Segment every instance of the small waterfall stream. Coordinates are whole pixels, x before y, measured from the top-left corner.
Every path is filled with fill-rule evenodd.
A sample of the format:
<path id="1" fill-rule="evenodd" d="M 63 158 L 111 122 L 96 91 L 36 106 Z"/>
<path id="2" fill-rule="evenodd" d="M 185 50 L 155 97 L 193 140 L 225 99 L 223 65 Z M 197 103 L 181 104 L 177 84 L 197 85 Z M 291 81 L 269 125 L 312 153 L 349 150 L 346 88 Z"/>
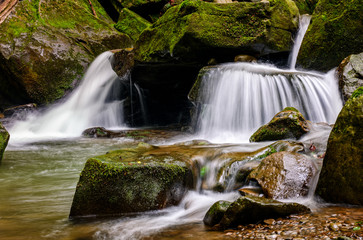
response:
<path id="1" fill-rule="evenodd" d="M 310 22 L 311 16 L 309 15 L 304 14 L 299 17 L 299 30 L 297 36 L 296 36 L 294 45 L 289 57 L 288 62 L 290 69 L 295 69 L 295 67 L 299 51 L 300 48 L 305 34 L 308 28 Z"/>
<path id="2" fill-rule="evenodd" d="M 95 59 L 89 67 L 83 78 L 81 83 L 71 94 L 71 95 L 62 102 L 50 108 L 45 112 L 31 115 L 24 121 L 17 122 L 9 130 L 11 137 L 10 141 L 24 140 L 45 139 L 72 137 L 78 137 L 86 128 L 98 126 L 102 126 L 108 128 L 118 128 L 125 127 L 123 109 L 123 102 L 121 94 L 123 86 L 122 79 L 120 79 L 112 69 L 111 64 L 113 53 L 109 52 L 104 52 Z"/>
<path id="3" fill-rule="evenodd" d="M 231 63 L 221 65 L 216 68 L 212 68 L 203 78 L 201 83 L 198 101 L 202 104 L 202 109 L 198 114 L 197 131 L 201 137 L 216 142 L 241 142 L 246 141 L 256 129 L 271 120 L 273 116 L 284 108 L 291 106 L 296 108 L 309 120 L 315 122 L 323 122 L 334 123 L 337 116 L 342 106 L 336 80 L 333 72 L 323 75 L 315 73 L 286 70 L 282 70 L 270 65 L 247 63 Z"/>

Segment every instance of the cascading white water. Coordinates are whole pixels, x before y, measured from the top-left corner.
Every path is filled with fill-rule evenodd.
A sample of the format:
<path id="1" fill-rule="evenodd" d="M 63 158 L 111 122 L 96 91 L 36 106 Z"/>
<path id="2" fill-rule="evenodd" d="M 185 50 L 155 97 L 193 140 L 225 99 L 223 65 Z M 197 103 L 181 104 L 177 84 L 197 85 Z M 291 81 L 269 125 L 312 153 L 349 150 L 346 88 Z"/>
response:
<path id="1" fill-rule="evenodd" d="M 112 69 L 110 60 L 114 54 L 110 52 L 104 52 L 95 59 L 89 67 L 81 83 L 67 99 L 63 102 L 50 108 L 44 113 L 31 115 L 24 121 L 16 122 L 9 130 L 11 137 L 11 142 L 29 139 L 40 139 L 72 137 L 80 136 L 83 130 L 90 127 L 99 126 L 110 128 L 119 128 L 124 126 L 123 111 L 123 104 L 120 98 L 121 80 Z"/>
<path id="2" fill-rule="evenodd" d="M 304 14 L 306 15 L 301 15 L 299 18 L 299 28 L 295 41 L 293 48 L 289 56 L 288 63 L 290 69 L 295 69 L 297 59 L 299 51 L 300 48 L 305 34 L 307 30 L 310 23 L 311 16 Z"/>
<path id="3" fill-rule="evenodd" d="M 342 106 L 336 80 L 332 71 L 324 76 L 316 73 L 282 70 L 269 65 L 246 63 L 232 63 L 221 65 L 212 69 L 204 75 L 200 88 L 198 100 L 203 106 L 198 118 L 197 127 L 199 135 L 203 138 L 216 142 L 243 142 L 247 140 L 256 129 L 271 120 L 273 116 L 284 108 L 290 106 L 297 108 L 307 119 L 316 122 L 323 122 L 334 123 L 337 116 Z"/>

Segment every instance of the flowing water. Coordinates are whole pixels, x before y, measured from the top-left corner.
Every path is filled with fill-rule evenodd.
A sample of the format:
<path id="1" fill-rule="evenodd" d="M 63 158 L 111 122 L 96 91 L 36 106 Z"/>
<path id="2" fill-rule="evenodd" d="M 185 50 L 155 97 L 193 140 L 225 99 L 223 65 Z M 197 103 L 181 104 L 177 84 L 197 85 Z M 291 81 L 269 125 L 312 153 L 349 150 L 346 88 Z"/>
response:
<path id="1" fill-rule="evenodd" d="M 311 16 L 309 15 L 304 14 L 299 17 L 299 30 L 297 36 L 296 36 L 294 45 L 289 57 L 288 62 L 290 69 L 295 69 L 295 67 L 299 51 L 301 45 L 305 34 L 307 30 L 310 23 Z"/>
<path id="2" fill-rule="evenodd" d="M 225 237 L 223 233 L 206 231 L 202 223 L 204 215 L 209 207 L 218 200 L 232 200 L 238 197 L 237 192 L 215 193 L 204 189 L 201 180 L 196 190 L 189 191 L 180 205 L 163 210 L 112 219 L 93 219 L 76 222 L 69 221 L 68 216 L 79 175 L 88 157 L 135 144 L 124 139 L 85 139 L 79 137 L 82 131 L 88 127 L 99 126 L 110 128 L 125 128 L 123 113 L 123 94 L 114 89 L 123 89 L 123 82 L 128 80 L 120 80 L 112 70 L 110 60 L 113 54 L 106 52 L 97 58 L 87 72 L 81 85 L 62 103 L 42 113 L 30 116 L 26 121 L 18 122 L 10 128 L 11 140 L 0 166 L 0 239 L 10 240 L 21 239 L 188 239 L 220 239 Z M 237 63 L 222 65 L 209 72 L 203 80 L 200 98 L 203 108 L 198 121 L 199 136 L 210 140 L 224 142 L 240 142 L 235 147 L 249 153 L 264 146 L 253 144 L 240 144 L 247 140 L 252 131 L 268 121 L 285 106 L 295 106 L 309 119 L 316 122 L 334 122 L 342 104 L 337 91 L 337 84 L 332 72 L 325 75 L 316 73 L 277 69 L 273 66 L 258 64 Z M 207 160 L 201 156 L 195 160 L 208 169 L 203 183 L 210 185 L 216 183 L 216 170 L 222 166 L 224 162 Z M 329 127 L 321 138 L 319 134 L 306 136 L 306 141 L 326 141 Z M 143 92 L 136 86 L 136 92 Z M 132 94 L 132 89 L 125 89 Z M 144 104 L 140 98 L 140 105 Z"/>
<path id="3" fill-rule="evenodd" d="M 88 128 L 98 126 L 103 126 L 109 128 L 120 128 L 125 127 L 123 112 L 123 100 L 121 99 L 122 93 L 123 82 L 112 69 L 111 64 L 113 54 L 110 52 L 105 52 L 95 59 L 88 69 L 80 85 L 75 89 L 71 95 L 62 102 L 57 105 L 53 106 L 48 110 L 44 112 L 30 115 L 25 121 L 17 122 L 11 129 L 11 141 L 24 140 L 47 139 L 73 137 L 77 137 L 81 135 L 82 131 Z"/>
<path id="4" fill-rule="evenodd" d="M 270 65 L 247 63 L 231 63 L 222 65 L 217 68 L 213 68 L 203 77 L 200 88 L 200 92 L 198 101 L 203 105 L 198 115 L 197 130 L 200 137 L 215 142 L 247 142 L 252 133 L 259 127 L 271 120 L 274 115 L 286 107 L 295 107 L 309 120 L 315 122 L 323 122 L 334 123 L 339 112 L 342 107 L 342 103 L 337 85 L 337 80 L 334 75 L 334 70 L 324 75 L 316 73 L 290 70 L 282 70 Z"/>

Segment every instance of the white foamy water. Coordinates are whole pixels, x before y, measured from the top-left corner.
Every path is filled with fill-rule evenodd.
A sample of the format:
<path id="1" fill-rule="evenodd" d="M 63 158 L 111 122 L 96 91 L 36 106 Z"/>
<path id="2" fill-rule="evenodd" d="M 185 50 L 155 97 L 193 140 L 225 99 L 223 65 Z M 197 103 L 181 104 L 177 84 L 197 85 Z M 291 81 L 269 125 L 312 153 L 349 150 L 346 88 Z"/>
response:
<path id="1" fill-rule="evenodd" d="M 247 142 L 250 136 L 261 126 L 271 120 L 274 115 L 286 107 L 295 107 L 303 114 L 306 119 L 315 122 L 323 122 L 334 123 L 338 114 L 342 107 L 342 103 L 338 89 L 337 80 L 334 75 L 334 70 L 324 75 L 316 73 L 291 70 L 282 70 L 270 65 L 247 63 L 230 63 L 221 65 L 216 68 L 212 68 L 202 79 L 198 100 L 203 105 L 198 117 L 197 128 L 198 136 L 213 142 Z"/>
<path id="2" fill-rule="evenodd" d="M 311 16 L 304 14 L 306 15 L 301 15 L 299 18 L 299 28 L 295 41 L 293 48 L 289 56 L 288 64 L 290 68 L 291 69 L 295 69 L 297 59 L 300 48 L 305 34 L 307 30 L 310 23 Z"/>
<path id="3" fill-rule="evenodd" d="M 81 83 L 64 102 L 52 106 L 45 112 L 31 115 L 24 121 L 16 122 L 9 130 L 11 136 L 10 143 L 31 140 L 77 137 L 81 135 L 82 131 L 90 127 L 101 126 L 108 128 L 117 128 L 124 127 L 123 108 L 123 103 L 120 99 L 119 95 L 121 80 L 112 69 L 110 60 L 114 54 L 110 52 L 105 52 L 96 58 L 89 67 L 83 78 Z"/>
<path id="4" fill-rule="evenodd" d="M 155 214 L 146 213 L 139 217 L 121 219 L 107 223 L 100 226 L 100 230 L 94 235 L 95 239 L 102 240 L 110 239 L 117 240 L 127 240 L 132 239 L 136 240 L 159 232 L 166 228 L 185 224 L 198 223 L 202 222 L 205 214 L 214 203 L 220 200 L 233 201 L 240 196 L 237 192 L 221 194 L 209 192 L 205 192 L 205 194 L 201 194 L 190 190 L 179 206 L 170 208 L 153 213 Z"/>

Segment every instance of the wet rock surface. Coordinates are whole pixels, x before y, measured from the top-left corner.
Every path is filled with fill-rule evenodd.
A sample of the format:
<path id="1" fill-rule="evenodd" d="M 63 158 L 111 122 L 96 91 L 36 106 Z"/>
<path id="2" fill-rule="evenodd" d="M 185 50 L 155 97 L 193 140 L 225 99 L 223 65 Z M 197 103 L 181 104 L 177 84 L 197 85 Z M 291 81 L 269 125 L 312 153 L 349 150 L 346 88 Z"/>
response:
<path id="1" fill-rule="evenodd" d="M 346 101 L 351 97 L 351 96 L 354 91 L 359 87 L 363 86 L 363 53 L 360 53 L 360 54 L 353 55 L 355 54 L 349 56 L 343 60 L 337 69 L 337 71 L 339 78 L 339 87 L 342 93 L 345 102 Z"/>
<path id="2" fill-rule="evenodd" d="M 300 138 L 303 134 L 307 133 L 309 130 L 307 122 L 301 113 L 297 109 L 290 107 L 284 109 L 280 112 L 276 114 L 270 122 L 265 125 L 261 127 L 250 137 L 250 141 L 252 142 L 267 141 L 284 139 L 291 138 L 296 139 Z"/>
<path id="3" fill-rule="evenodd" d="M 339 114 L 336 122 L 329 137 L 326 154 L 323 161 L 323 165 L 318 182 L 316 193 L 328 202 L 356 204 L 363 205 L 363 183 L 362 179 L 363 173 L 363 113 L 363 87 L 359 87 L 353 94 L 352 97 L 348 100 Z"/>
<path id="4" fill-rule="evenodd" d="M 248 195 L 250 196 L 241 197 L 235 201 L 228 207 L 220 221 L 219 224 L 215 225 L 214 228 L 219 229 L 225 229 L 235 227 L 241 224 L 246 224 L 255 223 L 265 219 L 284 217 L 293 214 L 301 213 L 310 212 L 309 208 L 303 205 L 296 203 L 285 203 L 274 200 Z"/>
<path id="5" fill-rule="evenodd" d="M 280 153 L 275 153 L 263 159 L 258 168 L 252 171 L 247 178 L 256 180 L 261 186 L 264 193 L 267 197 L 275 199 L 283 199 L 296 198 L 308 195 L 312 182 L 314 176 L 316 176 L 318 169 L 314 161 L 305 155 L 287 152 L 278 152 Z"/>

